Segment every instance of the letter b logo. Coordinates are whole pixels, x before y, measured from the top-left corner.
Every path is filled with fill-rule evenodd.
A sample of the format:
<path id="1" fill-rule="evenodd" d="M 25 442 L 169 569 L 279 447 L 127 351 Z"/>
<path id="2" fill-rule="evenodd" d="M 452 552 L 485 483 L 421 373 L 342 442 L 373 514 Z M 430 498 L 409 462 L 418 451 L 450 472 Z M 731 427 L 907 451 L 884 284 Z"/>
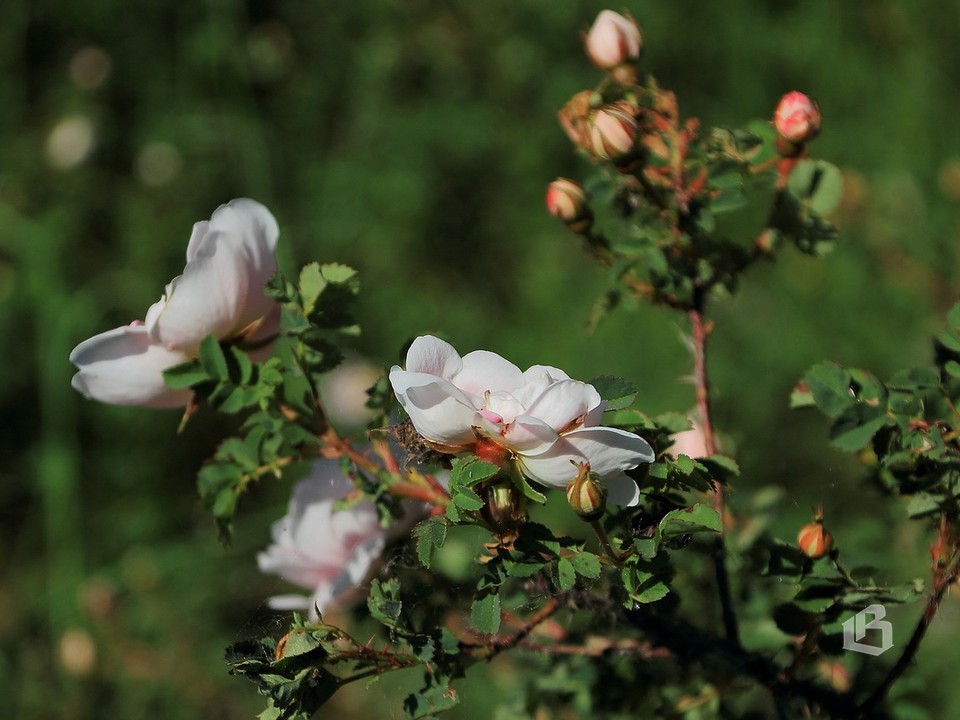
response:
<path id="1" fill-rule="evenodd" d="M 872 604 L 842 623 L 843 629 L 843 649 L 875 656 L 878 656 L 892 647 L 892 624 L 884 619 L 886 612 L 885 608 L 879 604 Z M 880 645 L 876 646 L 860 642 L 865 637 L 867 630 L 880 630 Z M 867 620 L 868 616 L 873 619 Z"/>

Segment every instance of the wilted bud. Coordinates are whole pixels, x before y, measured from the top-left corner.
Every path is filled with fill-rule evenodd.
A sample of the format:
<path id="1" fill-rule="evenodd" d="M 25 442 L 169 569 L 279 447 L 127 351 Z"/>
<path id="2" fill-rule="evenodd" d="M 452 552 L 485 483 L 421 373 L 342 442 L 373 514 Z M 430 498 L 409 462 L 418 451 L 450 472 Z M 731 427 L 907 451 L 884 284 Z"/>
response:
<path id="1" fill-rule="evenodd" d="M 797 543 L 804 554 L 813 559 L 818 559 L 823 557 L 830 552 L 833 546 L 833 537 L 824 527 L 822 521 L 818 520 L 802 527 L 797 536 Z"/>
<path id="2" fill-rule="evenodd" d="M 563 221 L 572 232 L 582 234 L 588 231 L 592 224 L 593 218 L 592 212 L 587 202 L 586 194 L 582 186 L 571 180 L 564 178 L 558 178 L 548 186 L 545 201 L 546 207 L 551 214 Z"/>
<path id="3" fill-rule="evenodd" d="M 821 115 L 817 103 L 801 92 L 793 91 L 783 96 L 777 106 L 774 115 L 774 125 L 780 139 L 786 142 L 778 142 L 778 150 L 782 155 L 791 156 L 791 150 L 795 155 L 803 145 L 813 139 L 819 132 L 821 124 Z"/>
<path id="4" fill-rule="evenodd" d="M 619 66 L 638 60 L 643 46 L 642 36 L 639 26 L 632 17 L 625 17 L 611 10 L 605 10 L 600 12 L 585 39 L 585 49 L 588 56 L 595 65 L 606 70 L 613 70 Z"/>
<path id="5" fill-rule="evenodd" d="M 639 155 L 636 140 L 638 132 L 638 124 L 634 114 L 626 103 L 618 103 L 604 106 L 595 111 L 590 118 L 589 127 L 591 146 L 595 155 L 601 158 L 611 160 L 618 169 L 623 169 Z"/>
<path id="6" fill-rule="evenodd" d="M 597 474 L 590 471 L 588 463 L 580 466 L 579 472 L 576 478 L 567 485 L 566 490 L 568 501 L 576 514 L 584 520 L 590 522 L 597 520 L 604 514 L 607 494 L 605 487 L 600 483 Z"/>

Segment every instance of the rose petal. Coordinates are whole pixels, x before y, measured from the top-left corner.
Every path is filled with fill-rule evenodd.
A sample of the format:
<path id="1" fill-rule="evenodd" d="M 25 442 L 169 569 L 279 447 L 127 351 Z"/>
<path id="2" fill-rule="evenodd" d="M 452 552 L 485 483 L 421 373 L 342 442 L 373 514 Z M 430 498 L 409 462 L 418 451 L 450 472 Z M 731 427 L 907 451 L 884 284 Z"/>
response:
<path id="1" fill-rule="evenodd" d="M 540 419 L 559 432 L 600 404 L 601 399 L 597 391 L 589 384 L 573 380 L 561 380 L 551 385 L 527 407 L 526 414 Z"/>
<path id="2" fill-rule="evenodd" d="M 220 338 L 231 337 L 271 311 L 274 304 L 264 293 L 264 285 L 276 271 L 275 249 L 278 233 L 276 221 L 263 205 L 247 199 L 238 199 L 217 209 L 209 222 L 196 224 L 188 246 L 188 262 L 182 275 L 172 281 L 167 289 L 166 302 L 159 311 L 151 307 L 149 327 L 154 341 L 170 349 L 194 352 L 203 338 L 211 333 Z"/>
<path id="3" fill-rule="evenodd" d="M 655 455 L 647 442 L 638 436 L 619 429 L 603 427 L 594 427 L 575 430 L 565 434 L 546 452 L 535 456 L 521 454 L 520 459 L 525 471 L 530 478 L 545 485 L 563 487 L 576 476 L 578 463 L 590 462 L 591 470 L 603 478 L 609 475 L 617 475 L 644 462 L 652 462 Z"/>
<path id="4" fill-rule="evenodd" d="M 510 392 L 521 385 L 523 378 L 522 373 L 518 367 L 495 353 L 483 350 L 478 350 L 469 353 L 462 358 L 462 368 L 450 379 L 456 386 L 469 393 L 481 397 L 488 391 L 493 392 Z"/>
<path id="5" fill-rule="evenodd" d="M 555 444 L 559 437 L 556 431 L 549 424 L 538 418 L 524 415 L 518 417 L 508 427 L 504 437 L 504 444 L 512 450 L 525 455 L 535 456 L 547 451 Z"/>
<path id="6" fill-rule="evenodd" d="M 478 409 L 465 394 L 449 382 L 430 374 L 405 371 L 396 366 L 390 372 L 389 378 L 397 398 L 408 414 L 418 433 L 431 442 L 455 446 L 474 443 L 476 439 L 472 427 L 477 423 Z"/>
<path id="7" fill-rule="evenodd" d="M 462 368 L 462 360 L 453 346 L 446 342 L 433 336 L 419 336 L 413 341 L 408 350 L 405 363 L 407 372 L 429 374 L 449 380 Z"/>
<path id="8" fill-rule="evenodd" d="M 168 350 L 151 343 L 146 327 L 142 325 L 130 325 L 104 332 L 81 343 L 71 352 L 69 360 L 80 370 L 72 379 L 72 386 L 86 397 L 111 404 L 160 408 L 185 407 L 191 396 L 190 390 L 173 390 L 165 385 L 162 373 L 166 369 L 188 361 L 188 357 L 182 353 Z"/>
<path id="9" fill-rule="evenodd" d="M 607 491 L 607 501 L 625 507 L 631 507 L 638 504 L 640 498 L 639 487 L 636 481 L 625 474 L 613 474 L 602 478 L 602 483 Z"/>

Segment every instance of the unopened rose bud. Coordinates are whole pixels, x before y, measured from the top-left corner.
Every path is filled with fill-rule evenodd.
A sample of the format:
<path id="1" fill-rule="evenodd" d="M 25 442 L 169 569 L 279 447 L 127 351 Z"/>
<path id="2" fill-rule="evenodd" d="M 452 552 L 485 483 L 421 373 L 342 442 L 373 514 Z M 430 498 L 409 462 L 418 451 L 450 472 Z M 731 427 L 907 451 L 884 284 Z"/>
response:
<path id="1" fill-rule="evenodd" d="M 581 465 L 578 476 L 568 484 L 566 488 L 567 499 L 575 513 L 585 521 L 590 522 L 597 520 L 604 514 L 605 510 L 607 493 L 605 487 L 600 483 L 597 475 L 589 470 L 589 465 Z"/>
<path id="2" fill-rule="evenodd" d="M 612 161 L 617 168 L 623 170 L 637 157 L 636 139 L 638 132 L 637 119 L 624 102 L 600 107 L 590 118 L 589 129 L 591 145 L 595 156 Z"/>
<path id="3" fill-rule="evenodd" d="M 526 502 L 524 496 L 512 485 L 503 485 L 488 486 L 486 493 L 486 503 L 482 511 L 485 518 L 496 528 L 500 530 L 509 530 L 514 528 L 526 519 Z"/>
<path id="4" fill-rule="evenodd" d="M 582 186 L 571 180 L 564 178 L 558 178 L 548 186 L 545 201 L 547 209 L 550 213 L 564 222 L 571 231 L 577 234 L 583 234 L 589 230 L 593 221 L 593 214 L 588 204 L 586 194 Z"/>
<path id="5" fill-rule="evenodd" d="M 833 546 L 833 537 L 824 527 L 822 521 L 817 521 L 803 526 L 799 532 L 797 538 L 797 543 L 803 553 L 812 559 L 818 559 L 823 557 L 830 552 Z"/>
<path id="6" fill-rule="evenodd" d="M 595 65 L 605 70 L 614 70 L 620 66 L 638 61 L 643 45 L 642 35 L 638 25 L 632 17 L 625 17 L 611 10 L 605 10 L 600 12 L 585 38 L 585 49 L 588 56 Z"/>
<path id="7" fill-rule="evenodd" d="M 793 91 L 783 96 L 777 106 L 774 115 L 774 125 L 778 135 L 777 148 L 781 155 L 788 157 L 794 156 L 802 150 L 802 146 L 814 138 L 819 132 L 821 125 L 821 115 L 817 103 L 801 92 Z"/>

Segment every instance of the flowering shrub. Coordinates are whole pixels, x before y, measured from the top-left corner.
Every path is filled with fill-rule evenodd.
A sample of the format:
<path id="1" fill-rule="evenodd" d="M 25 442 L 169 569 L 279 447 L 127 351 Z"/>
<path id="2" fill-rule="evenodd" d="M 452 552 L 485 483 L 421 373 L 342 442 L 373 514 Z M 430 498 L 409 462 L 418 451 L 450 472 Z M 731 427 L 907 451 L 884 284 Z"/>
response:
<path id="1" fill-rule="evenodd" d="M 596 88 L 578 92 L 558 111 L 561 128 L 596 172 L 582 183 L 560 177 L 547 188 L 546 206 L 608 273 L 608 284 L 590 316 L 593 327 L 621 306 L 648 301 L 688 323 L 696 424 L 679 412 L 650 416 L 631 382 L 603 374 L 582 383 L 550 364 L 521 369 L 491 350 L 460 353 L 436 336 L 419 336 L 371 393 L 368 407 L 377 414 L 364 441 L 342 436 L 328 420 L 322 383 L 356 330 L 350 306 L 360 289 L 356 272 L 344 265 L 311 263 L 293 279 L 275 273 L 276 221 L 264 207 L 250 200 L 234 200 L 194 227 L 184 272 L 139 322 L 92 337 L 73 351 L 76 389 L 106 403 L 185 408 L 185 428 L 200 405 L 243 418 L 198 473 L 198 491 L 224 538 L 230 536 L 239 501 L 253 484 L 307 469 L 311 476 L 295 485 L 287 516 L 274 525 L 274 544 L 258 556 L 259 567 L 307 590 L 310 596 L 276 596 L 268 601 L 277 610 L 297 610 L 283 636 L 243 640 L 227 650 L 230 671 L 254 681 L 269 703 L 263 718 L 308 718 L 344 684 L 417 667 L 423 684 L 402 702 L 406 718 L 428 717 L 454 706 L 471 665 L 507 652 L 530 653 L 551 672 L 530 675 L 517 717 L 548 717 L 574 693 L 579 713 L 593 717 L 886 717 L 888 691 L 909 667 L 945 593 L 960 573 L 957 494 L 960 309 L 950 313 L 934 366 L 903 371 L 885 383 L 866 371 L 824 362 L 808 370 L 790 397 L 793 407 L 816 407 L 831 419 L 830 441 L 839 450 L 870 454 L 871 474 L 885 492 L 909 498 L 908 513 L 933 530 L 931 587 L 914 634 L 890 667 L 828 684 L 823 675 L 848 643 L 847 623 L 859 610 L 923 598 L 923 585 L 911 580 L 884 585 L 877 570 L 848 568 L 820 510 L 795 538 L 775 538 L 760 509 L 750 518 L 729 509 L 725 495 L 741 470 L 718 446 L 708 369 L 711 304 L 736 291 L 751 267 L 789 245 L 813 257 L 829 251 L 837 236 L 827 217 L 840 199 L 840 172 L 809 153 L 822 121 L 817 103 L 798 91 L 784 95 L 771 118 L 738 128 L 702 128 L 696 118 L 683 119 L 675 94 L 638 70 L 643 36 L 635 20 L 604 10 L 584 39 L 587 55 L 605 74 Z M 455 579 L 442 569 L 449 538 L 471 533 L 483 535 L 468 573 Z M 341 628 L 325 623 L 323 613 L 364 597 Z"/>

